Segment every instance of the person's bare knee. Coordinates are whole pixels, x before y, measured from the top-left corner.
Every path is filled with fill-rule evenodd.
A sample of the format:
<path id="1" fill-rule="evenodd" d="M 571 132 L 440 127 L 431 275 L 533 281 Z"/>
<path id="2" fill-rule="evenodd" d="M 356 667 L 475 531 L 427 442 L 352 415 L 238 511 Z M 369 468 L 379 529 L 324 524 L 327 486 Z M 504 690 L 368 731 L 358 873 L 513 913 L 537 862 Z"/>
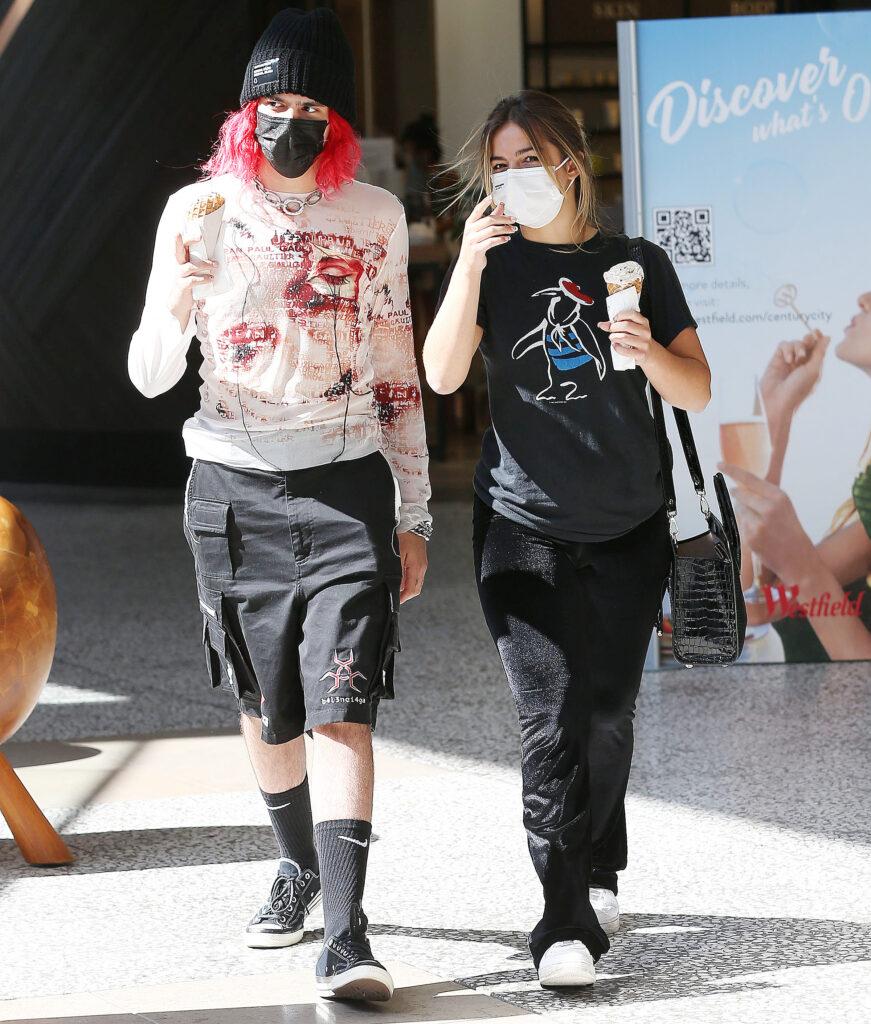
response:
<path id="1" fill-rule="evenodd" d="M 371 727 L 367 724 L 341 722 L 337 723 L 328 723 L 313 727 L 312 732 L 315 737 L 321 737 L 330 742 L 353 748 L 364 747 L 371 747 Z"/>
<path id="2" fill-rule="evenodd" d="M 355 723 L 330 723 L 313 727 L 314 747 L 312 782 L 312 799 L 315 821 L 340 819 L 371 820 L 374 773 L 371 730 L 370 725 Z"/>
<path id="3" fill-rule="evenodd" d="M 262 791 L 268 793 L 281 793 L 300 785 L 306 777 L 306 757 L 304 741 L 302 736 L 281 744 L 269 744 L 262 740 L 260 719 L 242 713 L 240 717 L 241 730 L 257 782 Z"/>

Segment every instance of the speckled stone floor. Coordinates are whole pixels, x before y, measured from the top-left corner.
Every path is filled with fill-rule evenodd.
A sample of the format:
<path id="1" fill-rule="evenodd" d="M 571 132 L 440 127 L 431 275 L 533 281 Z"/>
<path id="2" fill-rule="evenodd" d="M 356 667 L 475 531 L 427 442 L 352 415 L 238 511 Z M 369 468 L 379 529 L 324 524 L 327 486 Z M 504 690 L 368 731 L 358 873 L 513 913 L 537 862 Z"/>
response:
<path id="1" fill-rule="evenodd" d="M 859 663 L 819 666 L 759 666 L 650 672 L 643 685 L 629 807 L 631 860 L 621 884 L 622 927 L 591 991 L 556 994 L 540 990 L 525 951 L 525 929 L 535 921 L 539 899 L 520 824 L 516 723 L 471 582 L 467 505 L 439 505 L 427 591 L 403 610 L 396 703 L 382 707 L 377 735 L 379 782 L 367 906 L 375 948 L 396 970 L 402 993 L 389 1010 L 366 1012 L 390 1020 L 447 1020 L 545 1015 L 556 1020 L 604 1022 L 863 1022 L 871 1021 L 871 828 L 868 821 L 871 666 Z M 67 869 L 29 869 L 8 839 L 0 839 L 0 1020 L 134 1021 L 342 1020 L 348 1011 L 318 1005 L 309 984 L 318 935 L 289 951 L 249 951 L 241 944 L 240 929 L 270 884 L 273 844 L 261 803 L 246 775 L 228 703 L 205 685 L 194 586 L 177 503 L 74 505 L 20 499 L 50 553 L 58 581 L 61 627 L 56 663 L 43 701 L 6 751 L 79 858 Z"/>

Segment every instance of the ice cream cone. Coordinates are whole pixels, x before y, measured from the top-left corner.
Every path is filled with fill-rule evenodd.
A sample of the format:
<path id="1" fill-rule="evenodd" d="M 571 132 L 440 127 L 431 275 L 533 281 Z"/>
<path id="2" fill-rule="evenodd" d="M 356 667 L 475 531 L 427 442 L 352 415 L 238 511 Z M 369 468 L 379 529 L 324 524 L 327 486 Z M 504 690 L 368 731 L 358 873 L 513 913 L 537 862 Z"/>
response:
<path id="1" fill-rule="evenodd" d="M 626 261 L 612 267 L 604 273 L 603 277 L 608 288 L 608 294 L 614 294 L 628 287 L 634 287 L 640 296 L 644 278 L 643 268 L 636 261 Z"/>
<path id="2" fill-rule="evenodd" d="M 612 267 L 603 274 L 608 291 L 606 302 L 609 320 L 613 321 L 618 312 L 629 310 L 640 311 L 640 298 L 644 277 L 644 270 L 636 261 L 627 261 Z M 636 368 L 636 360 L 616 352 L 612 344 L 611 351 L 612 363 L 615 370 L 632 370 Z"/>
<path id="3" fill-rule="evenodd" d="M 208 193 L 197 198 L 188 209 L 186 220 L 186 233 L 188 237 L 199 236 L 189 244 L 189 251 L 192 257 L 204 261 L 214 259 L 219 250 L 219 242 L 221 234 L 225 209 L 225 199 L 220 193 Z M 194 286 L 193 295 L 196 300 L 214 293 L 217 277 L 212 283 Z"/>
<path id="4" fill-rule="evenodd" d="M 188 219 L 199 219 L 219 209 L 224 206 L 224 197 L 217 193 L 209 193 L 198 198 L 188 210 Z"/>
<path id="5" fill-rule="evenodd" d="M 197 199 L 188 210 L 187 221 L 191 234 L 199 233 L 201 241 L 193 243 L 190 247 L 191 253 L 201 259 L 212 259 L 215 253 L 219 234 L 222 225 L 225 205 L 224 197 L 217 193 L 210 193 Z"/>

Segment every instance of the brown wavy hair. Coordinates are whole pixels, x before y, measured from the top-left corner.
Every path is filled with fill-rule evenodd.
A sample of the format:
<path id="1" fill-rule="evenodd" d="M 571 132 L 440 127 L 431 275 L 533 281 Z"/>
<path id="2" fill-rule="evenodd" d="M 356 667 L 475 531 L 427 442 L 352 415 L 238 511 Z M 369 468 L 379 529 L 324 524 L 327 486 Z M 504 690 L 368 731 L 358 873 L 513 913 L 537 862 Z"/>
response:
<path id="1" fill-rule="evenodd" d="M 479 127 L 475 129 L 460 149 L 456 160 L 445 168 L 443 173 L 458 182 L 437 191 L 449 194 L 448 208 L 456 204 L 469 208 L 492 191 L 492 175 L 490 167 L 493 134 L 505 124 L 514 123 L 527 135 L 538 158 L 550 177 L 556 179 L 544 152 L 546 142 L 555 145 L 563 156 L 571 158 L 579 172 L 574 184 L 577 209 L 573 229 L 589 225 L 603 231 L 592 165 L 592 155 L 584 128 L 566 105 L 551 95 L 535 90 L 524 90 L 516 94 L 502 99 Z"/>

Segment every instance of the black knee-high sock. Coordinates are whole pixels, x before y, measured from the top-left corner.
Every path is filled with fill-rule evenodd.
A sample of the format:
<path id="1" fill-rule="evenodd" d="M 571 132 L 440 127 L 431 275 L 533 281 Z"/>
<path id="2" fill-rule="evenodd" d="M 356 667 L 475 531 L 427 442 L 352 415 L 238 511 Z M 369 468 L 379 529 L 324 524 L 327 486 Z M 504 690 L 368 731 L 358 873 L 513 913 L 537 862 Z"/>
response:
<path id="1" fill-rule="evenodd" d="M 266 793 L 261 790 L 279 847 L 281 858 L 280 873 L 292 876 L 300 874 L 308 868 L 318 872 L 318 860 L 314 842 L 312 815 L 307 776 L 300 785 L 281 793 Z"/>
<path id="2" fill-rule="evenodd" d="M 350 928 L 352 905 L 362 903 L 371 833 L 371 822 L 351 819 L 337 819 L 317 823 L 315 830 L 320 865 L 325 927 L 325 936 L 330 937 Z"/>

